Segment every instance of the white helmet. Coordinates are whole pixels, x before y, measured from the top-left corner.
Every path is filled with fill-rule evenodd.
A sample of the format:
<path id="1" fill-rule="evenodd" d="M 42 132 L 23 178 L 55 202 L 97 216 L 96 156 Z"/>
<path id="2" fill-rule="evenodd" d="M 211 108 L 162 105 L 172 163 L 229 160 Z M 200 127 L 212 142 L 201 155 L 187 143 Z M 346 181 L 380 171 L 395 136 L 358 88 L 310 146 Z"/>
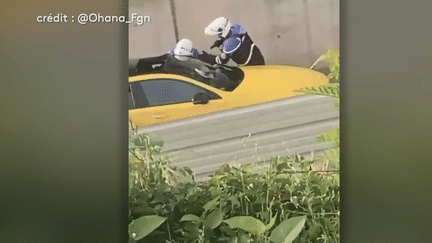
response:
<path id="1" fill-rule="evenodd" d="M 191 41 L 192 40 L 186 39 L 181 39 L 177 44 L 174 50 L 174 54 L 176 55 L 185 56 L 192 56 L 193 54 L 193 45 Z"/>
<path id="2" fill-rule="evenodd" d="M 217 18 L 212 22 L 205 28 L 205 34 L 210 35 L 221 35 L 222 37 L 226 37 L 231 27 L 232 26 L 230 21 L 227 19 L 223 17 L 218 17 L 220 18 Z"/>

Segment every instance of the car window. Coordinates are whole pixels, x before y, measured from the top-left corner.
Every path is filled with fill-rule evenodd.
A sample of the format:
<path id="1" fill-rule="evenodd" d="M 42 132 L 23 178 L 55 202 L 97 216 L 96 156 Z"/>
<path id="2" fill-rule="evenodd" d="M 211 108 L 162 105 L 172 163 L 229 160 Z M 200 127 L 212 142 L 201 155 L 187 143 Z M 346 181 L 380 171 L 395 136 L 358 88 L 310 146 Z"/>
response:
<path id="1" fill-rule="evenodd" d="M 128 94 L 128 100 L 129 108 L 131 108 L 135 107 L 135 102 L 133 98 L 132 91 L 131 93 L 131 88 L 129 85 Z"/>
<path id="2" fill-rule="evenodd" d="M 177 80 L 167 79 L 154 79 L 156 80 L 147 81 L 135 82 L 131 84 L 132 90 L 132 96 L 135 103 L 134 108 L 138 108 L 170 104 L 176 103 L 191 102 L 194 96 L 198 93 L 207 93 L 210 99 L 219 99 L 220 97 L 216 94 L 198 86 L 185 82 Z"/>

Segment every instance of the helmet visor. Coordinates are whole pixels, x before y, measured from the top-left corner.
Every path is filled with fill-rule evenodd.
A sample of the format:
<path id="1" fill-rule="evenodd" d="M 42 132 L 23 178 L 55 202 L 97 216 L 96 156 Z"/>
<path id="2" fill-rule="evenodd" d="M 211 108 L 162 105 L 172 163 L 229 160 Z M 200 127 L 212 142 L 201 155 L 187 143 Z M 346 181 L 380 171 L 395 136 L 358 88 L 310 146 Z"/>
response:
<path id="1" fill-rule="evenodd" d="M 216 35 L 220 33 L 221 33 L 221 31 L 217 31 L 212 29 L 213 28 L 207 27 L 206 27 L 204 32 L 205 32 L 206 35 Z"/>

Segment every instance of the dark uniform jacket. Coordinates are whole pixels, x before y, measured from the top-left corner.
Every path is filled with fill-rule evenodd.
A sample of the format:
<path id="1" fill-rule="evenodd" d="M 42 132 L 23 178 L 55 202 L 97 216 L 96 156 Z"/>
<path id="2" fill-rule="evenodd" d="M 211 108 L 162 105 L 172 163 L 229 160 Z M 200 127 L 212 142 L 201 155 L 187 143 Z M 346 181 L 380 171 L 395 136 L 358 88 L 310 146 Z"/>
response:
<path id="1" fill-rule="evenodd" d="M 219 64 L 225 64 L 231 59 L 237 63 L 237 64 L 245 66 L 250 65 L 264 65 L 265 63 L 264 59 L 261 52 L 252 40 L 246 31 L 238 24 L 234 24 L 231 28 L 226 38 L 221 39 L 215 42 L 216 46 L 220 47 L 222 54 L 216 57 L 215 62 Z"/>

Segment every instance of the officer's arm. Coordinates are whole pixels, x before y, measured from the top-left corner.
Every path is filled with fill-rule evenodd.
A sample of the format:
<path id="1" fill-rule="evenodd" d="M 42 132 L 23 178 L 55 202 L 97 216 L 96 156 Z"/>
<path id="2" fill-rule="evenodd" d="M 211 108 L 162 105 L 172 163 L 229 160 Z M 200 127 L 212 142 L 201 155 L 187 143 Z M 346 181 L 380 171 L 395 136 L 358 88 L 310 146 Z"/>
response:
<path id="1" fill-rule="evenodd" d="M 212 49 L 216 47 L 220 47 L 223 43 L 224 41 L 224 39 L 219 39 L 217 40 L 216 40 L 212 46 L 209 48 Z"/>
<path id="2" fill-rule="evenodd" d="M 241 45 L 241 39 L 237 36 L 232 36 L 225 40 L 223 44 L 222 45 L 222 54 L 216 57 L 216 63 L 221 64 L 226 64 L 230 59 L 232 55 Z"/>
<path id="3" fill-rule="evenodd" d="M 212 65 L 216 64 L 216 59 L 215 61 L 216 56 L 212 54 L 208 54 L 207 52 L 203 51 L 201 52 L 203 53 L 198 55 L 198 59 L 206 63 L 208 63 Z"/>

